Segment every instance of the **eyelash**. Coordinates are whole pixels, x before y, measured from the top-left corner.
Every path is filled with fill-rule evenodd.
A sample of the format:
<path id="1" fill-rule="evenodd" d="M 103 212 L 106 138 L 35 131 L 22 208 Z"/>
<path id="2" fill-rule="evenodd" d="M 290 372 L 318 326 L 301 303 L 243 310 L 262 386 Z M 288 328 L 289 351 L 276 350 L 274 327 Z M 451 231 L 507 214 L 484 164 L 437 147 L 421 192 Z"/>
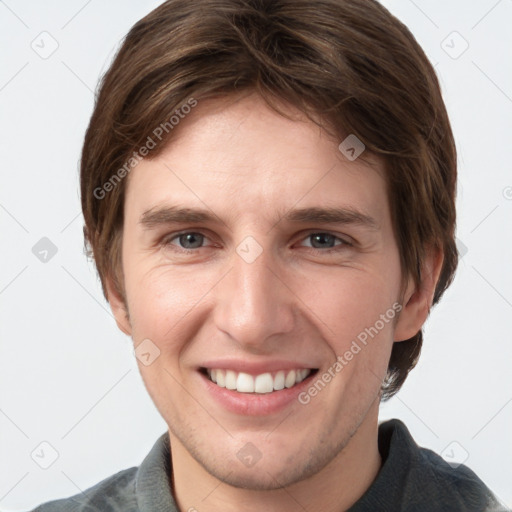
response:
<path id="1" fill-rule="evenodd" d="M 305 235 L 305 237 L 301 239 L 302 241 L 314 235 L 326 235 L 333 236 L 334 238 L 342 243 L 338 244 L 333 247 L 324 249 L 312 247 L 302 247 L 311 250 L 315 252 L 319 251 L 323 253 L 330 253 L 337 252 L 345 246 L 353 247 L 353 244 L 339 237 L 332 233 L 325 231 L 311 231 Z M 161 244 L 164 247 L 172 246 L 172 250 L 183 253 L 190 253 L 205 247 L 200 247 L 192 249 L 183 248 L 171 243 L 174 240 L 183 235 L 192 234 L 200 235 L 208 239 L 207 235 L 199 231 L 183 231 L 175 234 L 168 235 L 162 239 Z"/>

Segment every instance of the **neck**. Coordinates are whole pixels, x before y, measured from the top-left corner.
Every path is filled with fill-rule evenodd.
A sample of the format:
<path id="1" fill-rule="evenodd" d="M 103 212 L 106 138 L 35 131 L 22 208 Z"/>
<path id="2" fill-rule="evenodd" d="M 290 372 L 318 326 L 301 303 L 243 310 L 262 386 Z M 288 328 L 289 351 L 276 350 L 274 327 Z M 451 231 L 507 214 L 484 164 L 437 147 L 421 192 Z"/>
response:
<path id="1" fill-rule="evenodd" d="M 382 462 L 378 448 L 378 400 L 368 412 L 364 420 L 343 450 L 326 466 L 312 477 L 281 489 L 264 491 L 237 488 L 224 483 L 210 474 L 194 459 L 190 455 L 177 438 L 170 433 L 173 468 L 173 493 L 180 511 L 191 511 L 212 512 L 220 510 L 227 512 L 238 512 L 241 508 L 248 512 L 258 512 L 263 509 L 269 512 L 291 512 L 300 509 L 328 512 L 340 512 L 348 509 L 364 494 L 376 477 L 381 467 Z"/>

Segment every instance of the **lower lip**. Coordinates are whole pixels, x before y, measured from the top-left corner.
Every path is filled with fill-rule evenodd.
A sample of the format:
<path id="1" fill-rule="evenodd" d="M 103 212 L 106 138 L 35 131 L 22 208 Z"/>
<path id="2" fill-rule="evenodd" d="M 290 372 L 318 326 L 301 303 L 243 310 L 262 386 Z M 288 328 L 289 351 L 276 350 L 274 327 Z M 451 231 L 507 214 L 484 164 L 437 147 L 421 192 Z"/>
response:
<path id="1" fill-rule="evenodd" d="M 295 401 L 298 401 L 298 395 L 310 385 L 310 381 L 316 373 L 309 375 L 306 379 L 290 388 L 263 394 L 257 393 L 242 393 L 218 386 L 202 373 L 198 372 L 205 386 L 207 391 L 221 406 L 230 411 L 242 415 L 267 415 L 279 412 L 284 409 Z"/>

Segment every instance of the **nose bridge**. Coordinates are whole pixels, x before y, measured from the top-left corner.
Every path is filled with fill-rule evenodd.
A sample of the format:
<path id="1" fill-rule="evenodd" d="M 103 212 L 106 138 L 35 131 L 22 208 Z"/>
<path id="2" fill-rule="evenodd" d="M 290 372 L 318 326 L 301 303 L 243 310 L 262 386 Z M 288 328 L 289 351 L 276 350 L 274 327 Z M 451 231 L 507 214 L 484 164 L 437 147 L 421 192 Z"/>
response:
<path id="1" fill-rule="evenodd" d="M 231 270 L 222 283 L 218 294 L 217 311 L 217 325 L 239 343 L 243 345 L 261 346 L 273 335 L 290 331 L 293 327 L 293 317 L 291 293 L 275 275 L 279 275 L 279 264 L 276 260 L 271 249 L 260 244 L 252 237 L 246 237 L 236 248 L 232 258 L 232 266 Z"/>

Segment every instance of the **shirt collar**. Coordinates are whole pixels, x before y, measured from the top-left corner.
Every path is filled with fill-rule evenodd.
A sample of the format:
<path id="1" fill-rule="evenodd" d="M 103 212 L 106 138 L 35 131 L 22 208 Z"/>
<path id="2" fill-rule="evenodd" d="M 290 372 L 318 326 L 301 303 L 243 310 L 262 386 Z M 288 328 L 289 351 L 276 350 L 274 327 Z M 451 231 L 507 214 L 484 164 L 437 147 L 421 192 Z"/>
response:
<path id="1" fill-rule="evenodd" d="M 172 472 L 169 437 L 168 432 L 164 432 L 158 439 L 147 456 L 145 458 L 138 469 L 135 483 L 136 489 L 137 502 L 140 512 L 176 512 L 179 510 L 172 494 L 171 485 L 171 478 Z"/>

